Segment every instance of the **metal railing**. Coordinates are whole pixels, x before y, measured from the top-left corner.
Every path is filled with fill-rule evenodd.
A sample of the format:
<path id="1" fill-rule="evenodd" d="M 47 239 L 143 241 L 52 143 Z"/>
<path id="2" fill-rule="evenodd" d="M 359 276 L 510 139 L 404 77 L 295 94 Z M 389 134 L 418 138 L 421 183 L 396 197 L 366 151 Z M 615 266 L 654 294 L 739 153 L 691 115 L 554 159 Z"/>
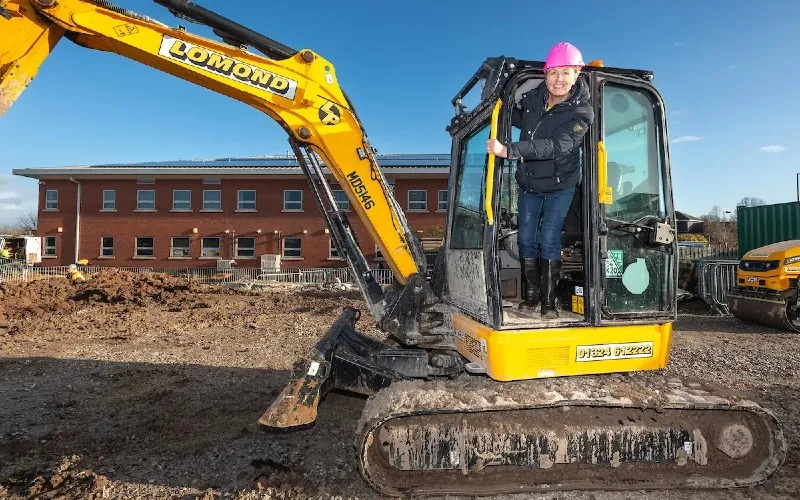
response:
<path id="1" fill-rule="evenodd" d="M 731 315 L 728 305 L 727 296 L 729 291 L 736 283 L 736 272 L 739 262 L 738 260 L 701 260 L 697 262 L 698 266 L 697 270 L 698 276 L 698 295 L 719 315 L 727 316 Z"/>
<path id="2" fill-rule="evenodd" d="M 87 266 L 79 268 L 85 278 L 89 279 L 99 272 L 114 269 L 138 273 L 165 274 L 178 279 L 183 279 L 189 282 L 205 284 L 225 284 L 238 283 L 251 285 L 265 283 L 311 284 L 339 283 L 355 285 L 356 283 L 349 268 L 311 268 L 285 269 L 274 271 L 255 268 L 238 268 L 228 269 L 206 268 L 153 268 L 123 267 L 113 268 L 107 267 Z M 15 266 L 17 267 L 0 267 L 0 282 L 28 282 L 44 279 L 62 278 L 66 279 L 68 266 L 36 267 Z M 393 283 L 393 275 L 390 269 L 371 270 L 377 282 L 383 286 Z"/>
<path id="3" fill-rule="evenodd" d="M 695 247 L 679 246 L 678 251 L 679 260 L 698 260 L 702 259 L 719 261 L 724 260 L 734 260 L 738 259 L 738 248 L 731 248 L 714 246 L 700 247 Z"/>

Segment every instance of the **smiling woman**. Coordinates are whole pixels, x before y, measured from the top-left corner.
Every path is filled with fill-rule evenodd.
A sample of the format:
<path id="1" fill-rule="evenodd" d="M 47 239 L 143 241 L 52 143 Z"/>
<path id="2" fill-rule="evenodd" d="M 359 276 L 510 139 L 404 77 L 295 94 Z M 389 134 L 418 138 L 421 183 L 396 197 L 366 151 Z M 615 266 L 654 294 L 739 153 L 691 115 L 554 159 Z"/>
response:
<path id="1" fill-rule="evenodd" d="M 520 139 L 505 146 L 495 139 L 486 140 L 487 153 L 519 162 L 515 177 L 521 189 L 518 201 L 519 224 L 518 241 L 522 265 L 521 276 L 524 300 L 519 306 L 523 311 L 532 312 L 542 301 L 541 314 L 545 319 L 557 318 L 559 314 L 555 306 L 555 293 L 561 266 L 561 231 L 580 179 L 581 145 L 585 134 L 594 120 L 594 112 L 589 100 L 590 88 L 580 74 L 584 63 L 580 51 L 569 43 L 561 42 L 551 48 L 544 65 L 545 80 L 534 89 L 522 95 L 521 106 L 514 109 L 512 116 L 513 125 L 520 128 Z"/>

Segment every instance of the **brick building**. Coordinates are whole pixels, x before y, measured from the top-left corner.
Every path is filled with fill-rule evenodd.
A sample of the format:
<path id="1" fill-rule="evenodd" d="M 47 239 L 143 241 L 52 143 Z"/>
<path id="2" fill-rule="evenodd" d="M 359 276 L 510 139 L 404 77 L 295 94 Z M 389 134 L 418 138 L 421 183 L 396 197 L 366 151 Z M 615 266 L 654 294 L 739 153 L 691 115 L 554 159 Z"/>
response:
<path id="1" fill-rule="evenodd" d="M 98 266 L 167 268 L 186 267 L 217 267 L 217 260 L 235 260 L 237 267 L 259 267 L 261 254 L 279 254 L 284 268 L 342 267 L 347 264 L 338 256 L 321 214 L 302 171 L 294 157 L 275 156 L 260 158 L 238 158 L 154 163 L 14 169 L 13 174 L 39 180 L 38 234 L 42 236 L 43 266 L 67 265 L 83 258 Z M 444 226 L 450 155 L 410 155 L 378 155 L 378 161 L 413 229 L 423 238 Z M 376 267 L 380 267 L 381 258 L 365 227 L 353 211 L 350 220 L 366 258 Z M 329 176 L 341 208 L 349 210 L 348 199 Z"/>

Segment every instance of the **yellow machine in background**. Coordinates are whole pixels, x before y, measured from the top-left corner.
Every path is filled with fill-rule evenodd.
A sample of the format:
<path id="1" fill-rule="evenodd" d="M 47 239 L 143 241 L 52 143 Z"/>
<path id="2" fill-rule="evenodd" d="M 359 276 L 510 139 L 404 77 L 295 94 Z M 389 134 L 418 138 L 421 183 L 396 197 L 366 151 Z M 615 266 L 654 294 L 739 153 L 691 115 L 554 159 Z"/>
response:
<path id="1" fill-rule="evenodd" d="M 520 311 L 516 162 L 485 154 L 486 139 L 493 136 L 506 143 L 519 137 L 510 116 L 524 94 L 543 82 L 543 62 L 502 57 L 487 58 L 451 101 L 455 114 L 446 128 L 452 139 L 446 225 L 432 280 L 426 279 L 426 256 L 381 170 L 353 104 L 341 88 L 333 64 L 314 51 L 292 49 L 186 0 L 155 0 L 180 18 L 209 26 L 223 41 L 209 40 L 101 0 L 0 0 L 0 115 L 18 98 L 60 39 L 65 38 L 83 47 L 117 54 L 235 99 L 265 113 L 283 127 L 340 255 L 348 262 L 375 325 L 388 337 L 382 342 L 355 330 L 360 311 L 347 307 L 310 352 L 296 363 L 286 387 L 258 421 L 267 428 L 301 428 L 317 420 L 317 408 L 328 390 L 337 389 L 370 396 L 354 435 L 359 473 L 375 490 L 388 495 L 479 494 L 576 489 L 708 489 L 753 486 L 766 481 L 783 463 L 787 450 L 780 424 L 768 410 L 710 386 L 651 376 L 608 377 L 603 374 L 660 370 L 668 363 L 673 323 L 677 315 L 677 250 L 665 105 L 648 70 L 587 65 L 581 75 L 590 89 L 596 120 L 582 144 L 582 178 L 564 227 L 556 320 Z M 394 284 L 382 288 L 373 275 L 347 218 L 359 217 L 395 276 Z M 353 212 L 342 212 L 331 190 L 332 179 L 346 192 Z M 392 61 L 363 60 L 366 75 L 392 67 Z M 472 110 L 463 104 L 474 88 L 480 101 Z M 298 10 L 298 30 L 308 14 Z M 414 93 L 436 84 L 428 81 Z"/>
<path id="2" fill-rule="evenodd" d="M 729 308 L 733 316 L 743 321 L 800 333 L 800 293 L 798 293 L 798 278 L 800 274 L 800 240 L 790 240 L 753 249 L 744 255 L 738 266 L 736 284 L 728 293 Z"/>

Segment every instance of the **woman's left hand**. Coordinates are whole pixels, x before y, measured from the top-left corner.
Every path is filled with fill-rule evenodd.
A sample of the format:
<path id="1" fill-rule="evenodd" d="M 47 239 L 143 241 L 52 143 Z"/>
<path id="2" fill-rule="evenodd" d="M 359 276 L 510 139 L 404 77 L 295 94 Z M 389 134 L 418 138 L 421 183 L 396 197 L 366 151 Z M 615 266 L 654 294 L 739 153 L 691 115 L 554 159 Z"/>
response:
<path id="1" fill-rule="evenodd" d="M 486 143 L 486 150 L 488 154 L 493 154 L 499 157 L 503 158 L 507 158 L 507 147 L 495 139 L 489 139 Z"/>

